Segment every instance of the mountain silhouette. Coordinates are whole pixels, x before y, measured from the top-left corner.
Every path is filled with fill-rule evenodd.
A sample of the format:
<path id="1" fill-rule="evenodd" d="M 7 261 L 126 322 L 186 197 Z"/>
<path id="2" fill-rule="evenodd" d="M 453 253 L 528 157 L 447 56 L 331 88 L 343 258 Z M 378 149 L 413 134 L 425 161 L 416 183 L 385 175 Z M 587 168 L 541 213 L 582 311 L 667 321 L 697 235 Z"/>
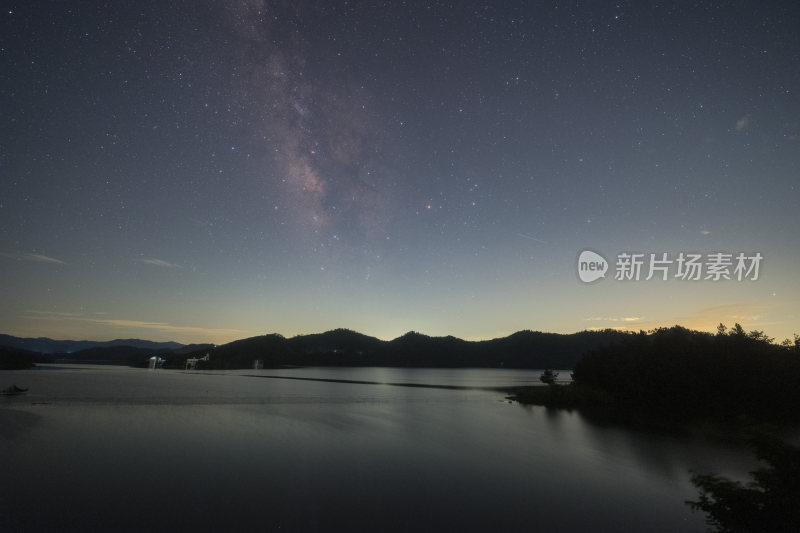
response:
<path id="1" fill-rule="evenodd" d="M 198 350 L 186 356 L 195 357 L 209 356 L 209 361 L 201 363 L 201 368 L 218 369 L 251 368 L 257 359 L 266 367 L 293 366 L 387 366 L 410 367 L 449 367 L 572 368 L 583 353 L 623 339 L 630 334 L 613 330 L 587 331 L 571 334 L 562 334 L 522 331 L 507 337 L 483 341 L 468 341 L 451 336 L 433 337 L 412 331 L 388 342 L 347 329 L 336 329 L 327 332 L 286 338 L 278 334 L 271 334 L 239 340 L 208 350 Z M 168 357 L 167 366 L 180 367 L 184 364 L 186 357 Z"/>
<path id="2" fill-rule="evenodd" d="M 46 337 L 32 338 L 23 338 L 0 334 L 0 346 L 6 346 L 45 354 L 62 353 L 71 353 L 91 348 L 106 347 L 115 347 L 126 346 L 139 348 L 172 350 L 184 347 L 184 345 L 176 342 L 159 342 L 137 339 L 117 339 L 109 341 L 94 341 L 54 340 Z"/>

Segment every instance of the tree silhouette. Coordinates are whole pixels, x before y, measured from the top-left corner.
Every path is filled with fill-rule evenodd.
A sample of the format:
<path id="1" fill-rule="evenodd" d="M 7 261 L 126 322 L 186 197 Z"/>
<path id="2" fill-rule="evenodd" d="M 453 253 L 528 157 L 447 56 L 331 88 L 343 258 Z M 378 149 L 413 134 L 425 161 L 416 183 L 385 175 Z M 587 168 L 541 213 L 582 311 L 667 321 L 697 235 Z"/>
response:
<path id="1" fill-rule="evenodd" d="M 541 374 L 540 379 L 543 383 L 550 385 L 554 385 L 557 377 L 558 377 L 559 373 L 554 371 L 550 369 L 545 369 L 543 373 Z"/>
<path id="2" fill-rule="evenodd" d="M 753 480 L 745 485 L 713 474 L 692 474 L 692 482 L 700 491 L 699 500 L 685 502 L 694 509 L 707 513 L 707 523 L 713 532 L 775 532 L 800 531 L 800 448 L 783 442 L 774 437 L 760 436 L 751 441 L 757 457 L 768 466 L 751 473 Z"/>

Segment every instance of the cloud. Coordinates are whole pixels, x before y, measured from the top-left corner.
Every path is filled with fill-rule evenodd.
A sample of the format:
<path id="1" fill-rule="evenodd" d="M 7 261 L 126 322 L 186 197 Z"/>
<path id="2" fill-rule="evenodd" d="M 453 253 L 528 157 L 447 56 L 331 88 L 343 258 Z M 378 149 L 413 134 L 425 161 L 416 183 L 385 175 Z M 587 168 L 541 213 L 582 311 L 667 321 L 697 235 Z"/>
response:
<path id="1" fill-rule="evenodd" d="M 66 312 L 46 311 L 30 310 L 26 310 L 23 312 L 33 316 L 29 316 L 25 318 L 44 319 L 56 320 L 59 319 L 69 319 L 80 318 L 84 316 L 84 313 Z"/>
<path id="2" fill-rule="evenodd" d="M 185 333 L 194 333 L 218 336 L 223 335 L 236 335 L 246 333 L 242 330 L 237 329 L 215 328 L 206 328 L 194 326 L 178 326 L 162 322 L 152 322 L 122 319 L 95 319 L 85 318 L 81 320 L 107 325 L 119 327 L 157 330 L 166 332 Z"/>
<path id="3" fill-rule="evenodd" d="M 195 326 L 179 326 L 164 322 L 153 322 L 136 320 L 95 318 L 87 316 L 83 313 L 78 313 L 47 311 L 27 310 L 22 318 L 34 320 L 63 321 L 76 321 L 118 327 L 148 330 L 156 330 L 162 332 L 200 334 L 217 337 L 224 336 L 237 336 L 247 333 L 246 331 L 232 328 L 207 328 Z M 99 316 L 105 313 L 92 313 Z"/>
<path id="4" fill-rule="evenodd" d="M 584 318 L 585 321 L 592 321 L 615 322 L 624 322 L 628 323 L 641 321 L 643 319 L 640 317 L 592 317 L 588 318 Z"/>
<path id="5" fill-rule="evenodd" d="M 757 302 L 751 303 L 733 303 L 701 308 L 687 314 L 666 316 L 659 319 L 639 317 L 591 317 L 582 319 L 589 322 L 598 322 L 604 324 L 587 328 L 591 330 L 612 329 L 625 331 L 632 328 L 647 330 L 678 325 L 700 331 L 714 332 L 720 322 L 730 327 L 735 323 L 741 323 L 745 328 L 763 327 L 776 324 L 765 320 L 768 315 L 772 304 Z"/>
<path id="6" fill-rule="evenodd" d="M 606 317 L 599 316 L 595 317 L 583 318 L 584 321 L 604 323 L 601 325 L 594 326 L 586 328 L 590 331 L 600 331 L 608 329 L 620 331 L 631 331 L 648 330 L 664 326 L 665 322 L 652 319 L 645 319 L 644 317 L 636 316 Z"/>
<path id="7" fill-rule="evenodd" d="M 171 268 L 184 268 L 177 264 L 164 261 L 160 259 L 145 259 L 141 262 L 151 265 L 160 267 Z"/>
<path id="8" fill-rule="evenodd" d="M 66 264 L 65 262 L 58 259 L 41 254 L 23 253 L 10 253 L 0 252 L 0 256 L 6 257 L 12 259 L 19 261 L 25 261 L 49 263 L 60 264 Z"/>
<path id="9" fill-rule="evenodd" d="M 761 303 L 736 303 L 732 304 L 724 304 L 700 309 L 692 315 L 678 318 L 687 322 L 711 324 L 715 326 L 720 322 L 725 322 L 729 321 L 750 323 L 759 321 L 762 317 L 768 305 Z"/>

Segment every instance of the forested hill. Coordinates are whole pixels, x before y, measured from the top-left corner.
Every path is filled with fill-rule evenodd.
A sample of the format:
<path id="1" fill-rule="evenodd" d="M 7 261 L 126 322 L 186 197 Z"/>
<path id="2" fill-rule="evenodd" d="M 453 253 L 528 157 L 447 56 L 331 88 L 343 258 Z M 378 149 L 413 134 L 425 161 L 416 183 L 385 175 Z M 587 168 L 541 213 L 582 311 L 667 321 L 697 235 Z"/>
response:
<path id="1" fill-rule="evenodd" d="M 48 338 L 23 338 L 0 334 L 0 369 L 28 368 L 37 363 L 74 363 L 146 366 L 150 357 L 156 355 L 162 357 L 169 355 L 179 357 L 184 354 L 212 348 L 212 344 L 202 344 L 184 345 L 174 342 L 157 342 L 139 339 L 119 339 L 108 341 L 89 341 L 55 340 Z"/>
<path id="2" fill-rule="evenodd" d="M 98 348 L 129 347 L 154 350 L 176 350 L 185 346 L 176 342 L 157 342 L 139 339 L 117 339 L 109 341 L 63 340 L 56 340 L 44 337 L 32 338 L 22 338 L 4 334 L 0 334 L 0 346 L 3 346 L 47 354 L 67 354 L 89 349 Z"/>
<path id="3" fill-rule="evenodd" d="M 346 329 L 337 329 L 324 333 L 286 338 L 278 334 L 270 334 L 235 341 L 195 355 L 202 356 L 209 352 L 210 360 L 200 364 L 203 368 L 252 368 L 254 360 L 261 360 L 265 367 L 292 366 L 374 366 L 441 367 L 572 368 L 585 351 L 620 341 L 631 334 L 612 330 L 579 332 L 572 334 L 560 334 L 529 331 L 521 331 L 504 338 L 481 341 L 467 341 L 450 336 L 436 338 L 412 331 L 388 342 Z M 168 366 L 178 367 L 184 363 L 185 357 L 168 357 Z"/>
<path id="4" fill-rule="evenodd" d="M 739 323 L 729 330 L 721 324 L 716 335 L 687 330 L 678 326 L 632 335 L 622 343 L 607 346 L 588 352 L 574 367 L 574 391 L 601 391 L 614 411 L 647 416 L 651 418 L 688 420 L 699 417 L 731 421 L 744 418 L 751 420 L 771 420 L 800 422 L 797 407 L 800 403 L 800 336 L 777 345 L 761 331 L 745 332 Z M 592 403 L 597 407 L 596 394 Z"/>

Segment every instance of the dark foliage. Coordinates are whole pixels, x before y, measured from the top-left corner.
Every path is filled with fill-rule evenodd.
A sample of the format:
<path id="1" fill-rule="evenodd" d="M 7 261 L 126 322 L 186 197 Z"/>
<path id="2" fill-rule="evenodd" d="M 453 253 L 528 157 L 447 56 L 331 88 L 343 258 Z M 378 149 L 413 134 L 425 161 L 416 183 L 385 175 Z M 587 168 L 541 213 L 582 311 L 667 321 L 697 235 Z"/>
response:
<path id="1" fill-rule="evenodd" d="M 225 369 L 252 368 L 253 360 L 258 359 L 262 360 L 265 367 L 276 367 L 282 364 L 293 365 L 296 358 L 295 352 L 288 346 L 287 341 L 282 335 L 276 334 L 266 335 L 239 340 L 219 346 L 212 350 L 202 350 L 177 358 L 177 365 L 175 360 L 169 357 L 167 366 L 178 366 L 183 367 L 183 362 L 189 357 L 202 357 L 209 353 L 211 354 L 211 360 L 200 364 L 197 368 L 206 369 Z"/>
<path id="2" fill-rule="evenodd" d="M 140 348 L 132 346 L 115 346 L 113 347 L 95 347 L 67 354 L 54 354 L 55 362 L 62 362 L 92 364 L 129 365 L 134 366 L 146 366 L 146 361 L 150 356 L 162 353 L 162 351 L 145 348 Z"/>
<path id="3" fill-rule="evenodd" d="M 554 385 L 559 374 L 559 373 L 552 370 L 548 368 L 541 374 L 540 379 L 543 383 L 550 385 Z"/>
<path id="4" fill-rule="evenodd" d="M 752 473 L 753 481 L 747 484 L 729 480 L 716 475 L 696 474 L 692 475 L 692 482 L 700 491 L 698 501 L 686 501 L 693 509 L 705 512 L 710 530 L 718 532 L 779 532 L 800 531 L 800 448 L 783 442 L 773 437 L 759 436 L 752 441 L 758 459 L 767 465 Z"/>
<path id="5" fill-rule="evenodd" d="M 526 386 L 512 387 L 503 389 L 509 393 L 508 399 L 515 400 L 523 404 L 540 405 L 552 408 L 567 409 L 580 409 L 583 414 L 591 416 L 596 420 L 612 420 L 616 418 L 612 408 L 613 403 L 610 397 L 602 390 L 576 386 L 572 384 L 560 385 L 555 383 L 547 387 L 539 386 Z"/>
<path id="6" fill-rule="evenodd" d="M 40 358 L 41 354 L 26 350 L 2 346 L 0 346 L 0 369 L 6 370 L 17 369 L 24 369 L 33 367 L 35 362 Z"/>
<path id="7" fill-rule="evenodd" d="M 584 331 L 567 335 L 530 331 L 520 331 L 504 338 L 472 343 L 480 357 L 494 363 L 488 366 L 503 366 L 511 368 L 559 368 L 564 369 L 573 368 L 580 357 L 588 350 L 615 342 L 620 342 L 631 334 L 608 329 L 601 331 Z"/>
<path id="8" fill-rule="evenodd" d="M 738 324 L 727 333 L 722 330 L 716 335 L 691 331 L 678 326 L 633 335 L 619 342 L 589 352 L 576 364 L 573 375 L 576 386 L 602 390 L 607 393 L 619 409 L 626 409 L 665 419 L 685 420 L 705 418 L 747 422 L 768 421 L 800 421 L 796 407 L 800 402 L 800 358 L 792 348 L 774 344 L 760 332 L 745 333 Z"/>

